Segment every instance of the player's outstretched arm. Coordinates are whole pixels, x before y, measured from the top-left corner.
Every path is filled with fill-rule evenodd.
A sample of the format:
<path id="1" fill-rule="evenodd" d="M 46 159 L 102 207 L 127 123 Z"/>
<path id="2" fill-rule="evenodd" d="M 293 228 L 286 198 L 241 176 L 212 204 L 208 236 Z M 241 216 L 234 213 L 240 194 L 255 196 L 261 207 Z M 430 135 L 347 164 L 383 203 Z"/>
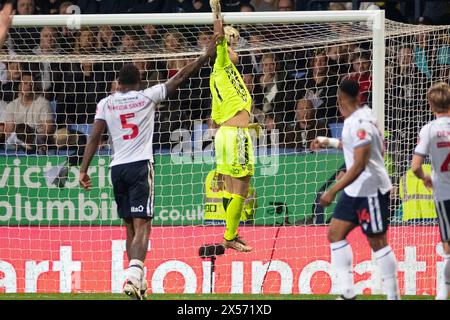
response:
<path id="1" fill-rule="evenodd" d="M 83 157 L 82 163 L 80 169 L 80 173 L 79 180 L 80 184 L 84 189 L 89 190 L 91 189 L 92 185 L 89 175 L 87 173 L 89 166 L 94 155 L 100 142 L 102 134 L 105 130 L 106 126 L 106 122 L 103 120 L 95 120 L 93 127 L 93 129 L 86 147 Z"/>
<path id="2" fill-rule="evenodd" d="M 0 12 L 0 48 L 2 48 L 8 34 L 8 32 L 12 22 L 12 18 L 14 14 L 13 12 L 13 8 L 12 3 L 6 3 L 3 8 Z"/>
<path id="3" fill-rule="evenodd" d="M 423 180 L 424 184 L 427 188 L 432 188 L 432 181 L 430 176 L 423 171 L 422 165 L 424 161 L 424 157 L 423 156 L 418 154 L 414 154 L 413 156 L 412 163 L 412 170 L 415 176 L 420 179 Z"/>
<path id="4" fill-rule="evenodd" d="M 184 67 L 174 76 L 165 83 L 167 91 L 167 95 L 169 96 L 174 93 L 181 84 L 194 74 L 199 71 L 202 66 L 210 59 L 215 56 L 216 52 L 216 45 L 218 37 L 217 35 L 214 35 L 210 41 L 205 53 L 199 57 L 194 61 Z"/>
<path id="5" fill-rule="evenodd" d="M 221 13 L 221 9 L 220 0 L 210 0 L 210 6 L 212 10 L 214 23 L 214 34 L 218 35 L 220 39 L 221 38 L 225 36 L 225 33 L 223 25 L 223 21 Z"/>
<path id="6" fill-rule="evenodd" d="M 333 148 L 338 149 L 342 149 L 342 143 L 339 139 L 320 136 L 319 136 L 311 142 L 310 148 L 312 151 L 316 151 L 330 147 Z"/>
<path id="7" fill-rule="evenodd" d="M 354 163 L 336 183 L 330 190 L 324 193 L 321 197 L 320 202 L 321 206 L 326 207 L 332 203 L 337 193 L 355 181 L 364 170 L 370 159 L 371 148 L 371 144 L 367 144 L 360 147 L 354 149 Z"/>

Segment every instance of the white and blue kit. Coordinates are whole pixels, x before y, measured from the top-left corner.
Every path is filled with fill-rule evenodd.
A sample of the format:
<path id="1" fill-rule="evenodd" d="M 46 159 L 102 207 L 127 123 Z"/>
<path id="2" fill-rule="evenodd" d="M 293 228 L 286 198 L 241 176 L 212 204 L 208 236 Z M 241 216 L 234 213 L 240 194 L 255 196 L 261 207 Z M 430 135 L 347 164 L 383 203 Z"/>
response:
<path id="1" fill-rule="evenodd" d="M 153 163 L 153 137 L 155 110 L 158 104 L 166 98 L 167 92 L 165 83 L 140 91 L 117 92 L 101 100 L 98 104 L 95 119 L 105 121 L 111 141 L 112 147 L 111 176 L 118 213 L 121 218 L 133 218 L 137 217 L 148 218 L 153 217 L 154 196 L 153 191 L 154 182 Z"/>
<path id="2" fill-rule="evenodd" d="M 390 191 L 392 187 L 390 179 L 384 165 L 384 145 L 382 133 L 380 131 L 376 120 L 372 113 L 371 109 L 366 105 L 359 108 L 345 120 L 342 135 L 342 142 L 346 168 L 349 169 L 354 164 L 354 149 L 370 144 L 370 158 L 365 168 L 354 182 L 345 188 L 337 204 L 333 214 L 333 218 L 351 222 L 362 227 L 362 231 L 367 235 L 378 234 L 382 234 L 386 232 L 388 227 Z"/>
<path id="3" fill-rule="evenodd" d="M 421 130 L 419 136 L 419 140 L 415 150 L 415 154 L 425 157 L 430 154 L 432 171 L 433 197 L 434 197 L 442 241 L 450 241 L 450 117 L 440 117 L 426 124 Z"/>

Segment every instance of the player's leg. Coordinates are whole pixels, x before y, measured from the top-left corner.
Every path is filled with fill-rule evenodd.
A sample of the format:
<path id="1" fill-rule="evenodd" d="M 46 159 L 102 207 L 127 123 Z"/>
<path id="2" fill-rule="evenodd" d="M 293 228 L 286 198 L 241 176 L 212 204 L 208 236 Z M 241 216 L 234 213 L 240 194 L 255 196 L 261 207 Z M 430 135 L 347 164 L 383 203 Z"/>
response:
<path id="1" fill-rule="evenodd" d="M 387 241 L 387 237 L 386 233 L 388 228 L 390 192 L 388 192 L 384 195 L 379 192 L 377 196 L 365 198 L 365 200 L 361 202 L 361 210 L 367 210 L 368 214 L 362 225 L 362 231 L 366 234 L 368 241 L 376 259 L 376 262 L 380 269 L 382 280 L 383 291 L 387 296 L 387 300 L 399 300 L 400 296 L 398 284 L 398 269 L 396 256 Z"/>
<path id="2" fill-rule="evenodd" d="M 127 277 L 127 281 L 124 287 L 124 293 L 136 299 L 142 299 L 143 291 L 145 291 L 144 263 L 148 248 L 149 238 L 151 227 L 151 220 L 153 216 L 153 184 L 154 178 L 152 165 L 147 161 L 141 161 L 128 166 L 127 167 L 126 179 L 127 191 L 129 202 L 128 216 L 132 221 L 132 225 L 133 233 L 130 232 L 131 239 L 127 248 L 127 254 L 129 258 L 129 266 L 126 271 Z"/>
<path id="3" fill-rule="evenodd" d="M 126 250 L 128 261 L 132 260 L 131 259 L 129 254 L 131 249 L 131 244 L 133 239 L 135 235 L 134 227 L 133 222 L 131 218 L 126 218 L 124 219 L 123 219 L 126 229 Z"/>
<path id="4" fill-rule="evenodd" d="M 357 226 L 354 222 L 342 220 L 339 218 L 332 218 L 328 232 L 328 239 L 330 243 L 331 257 L 331 264 L 333 269 L 336 273 L 340 290 L 339 291 L 342 299 L 354 299 L 356 295 L 354 288 L 353 263 L 353 254 L 351 246 L 346 239 L 348 234 Z"/>
<path id="5" fill-rule="evenodd" d="M 245 242 L 239 237 L 237 232 L 246 197 L 248 193 L 249 185 L 251 177 L 254 171 L 254 162 L 253 149 L 248 129 L 232 127 L 221 127 L 217 132 L 215 141 L 216 153 L 217 171 L 224 175 L 226 195 L 231 199 L 227 203 L 225 212 L 226 218 L 226 230 L 224 236 L 224 243 L 225 247 L 244 252 L 251 251 L 251 247 L 247 246 Z"/>
<path id="6" fill-rule="evenodd" d="M 439 221 L 440 233 L 443 245 L 444 253 L 444 265 L 443 272 L 439 286 L 438 292 L 436 296 L 436 300 L 445 300 L 449 298 L 450 292 L 450 200 L 445 201 L 436 201 L 436 209 Z"/>
<path id="7" fill-rule="evenodd" d="M 245 252 L 251 251 L 252 248 L 248 246 L 246 242 L 238 234 L 238 229 L 246 197 L 248 190 L 251 176 L 247 176 L 242 178 L 234 178 L 227 175 L 225 179 L 229 189 L 230 199 L 226 211 L 226 230 L 224 236 L 226 248 L 227 247 Z"/>

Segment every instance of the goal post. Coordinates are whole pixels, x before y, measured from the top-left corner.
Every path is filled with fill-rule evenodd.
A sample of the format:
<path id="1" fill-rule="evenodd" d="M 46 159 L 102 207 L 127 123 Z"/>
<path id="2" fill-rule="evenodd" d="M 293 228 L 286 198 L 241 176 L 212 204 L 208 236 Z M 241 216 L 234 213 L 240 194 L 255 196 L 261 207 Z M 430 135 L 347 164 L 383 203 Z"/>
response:
<path id="1" fill-rule="evenodd" d="M 433 294 L 436 290 L 436 280 L 442 267 L 442 254 L 436 222 L 429 211 L 425 222 L 408 223 L 403 210 L 407 200 L 418 198 L 399 187 L 406 178 L 411 145 L 415 144 L 418 127 L 432 117 L 424 95 L 432 82 L 446 80 L 450 74 L 450 28 L 446 26 L 415 26 L 385 20 L 384 10 L 348 11 L 223 13 L 224 23 L 239 30 L 241 40 L 234 47 L 240 58 L 238 68 L 253 98 L 252 122 L 259 122 L 264 129 L 261 137 L 253 133 L 256 159 L 255 173 L 242 217 L 240 232 L 255 250 L 249 255 L 228 252 L 216 258 L 214 276 L 211 280 L 211 261 L 199 258 L 199 249 L 221 241 L 224 229 L 220 196 L 222 182 L 214 170 L 214 126 L 210 119 L 211 99 L 209 89 L 210 64 L 206 65 L 157 109 L 155 119 L 155 214 L 146 265 L 150 293 L 210 293 L 212 285 L 216 293 L 239 293 L 326 294 L 336 292 L 337 286 L 330 264 L 330 256 L 326 233 L 333 208 L 321 208 L 318 201 L 322 192 L 333 183 L 343 167 L 344 160 L 341 152 L 331 150 L 315 153 L 308 150 L 311 139 L 320 134 L 340 138 L 343 122 L 337 107 L 337 88 L 341 80 L 349 77 L 359 81 L 364 100 L 372 109 L 388 139 L 387 166 L 395 187 L 392 198 L 390 242 L 400 261 L 400 286 L 403 294 Z M 212 13 L 178 14 L 154 14 L 14 16 L 11 34 L 0 57 L 0 138 L 0 292 L 120 292 L 125 274 L 125 232 L 117 214 L 109 177 L 110 145 L 106 134 L 91 166 L 92 192 L 83 191 L 78 185 L 79 161 L 92 125 L 97 102 L 116 90 L 118 72 L 125 63 L 134 63 L 140 71 L 143 88 L 165 81 L 204 50 L 205 42 L 212 33 Z M 358 293 L 380 293 L 379 272 L 372 265 L 372 254 L 359 230 L 349 236 L 355 253 L 355 275 Z M 39 107 L 26 117 L 20 97 L 25 95 Z"/>

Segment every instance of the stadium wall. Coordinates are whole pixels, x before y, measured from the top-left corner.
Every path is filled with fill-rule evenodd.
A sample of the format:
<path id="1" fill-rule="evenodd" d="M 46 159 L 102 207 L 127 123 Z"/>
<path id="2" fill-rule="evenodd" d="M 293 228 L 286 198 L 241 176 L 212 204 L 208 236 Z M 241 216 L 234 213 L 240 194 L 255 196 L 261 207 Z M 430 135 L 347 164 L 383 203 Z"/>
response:
<path id="1" fill-rule="evenodd" d="M 106 228 L 102 227 L 0 227 L 0 292 L 64 292 L 120 292 L 124 279 L 124 269 L 126 265 L 124 231 L 121 227 Z M 326 234 L 326 227 L 302 226 L 281 227 L 269 273 L 262 288 L 264 276 L 272 250 L 277 227 L 244 227 L 241 232 L 244 237 L 252 242 L 254 252 L 247 254 L 228 252 L 223 256 L 218 257 L 215 281 L 215 293 L 283 293 L 322 294 L 333 293 L 335 281 L 330 272 L 330 257 Z M 209 293 L 210 262 L 198 257 L 198 249 L 202 244 L 220 241 L 223 227 L 191 227 L 153 227 L 146 265 L 148 284 L 153 293 Z M 443 265 L 437 227 L 391 227 L 389 234 L 390 241 L 399 261 L 399 278 L 402 294 L 420 295 L 425 294 L 435 294 L 437 278 Z M 373 266 L 371 254 L 365 239 L 358 230 L 352 233 L 349 240 L 354 250 L 355 276 L 357 292 L 367 294 L 380 292 L 379 271 Z"/>
<path id="2" fill-rule="evenodd" d="M 46 179 L 46 171 L 65 162 L 67 158 L 58 156 L 38 157 L 19 157 L 9 156 L 0 158 L 0 188 L 2 195 L 0 202 L 0 225 L 11 226 L 27 226 L 32 225 L 41 226 L 120 225 L 113 196 L 108 167 L 110 158 L 106 156 L 95 157 L 92 162 L 90 173 L 93 183 L 93 189 L 87 193 L 78 186 L 79 167 L 70 167 L 69 177 L 64 188 L 58 188 Z M 285 211 L 278 215 L 270 202 L 285 203 L 290 223 L 305 219 L 312 214 L 312 207 L 318 191 L 343 163 L 343 155 L 336 153 L 294 154 L 257 157 L 258 163 L 253 183 L 257 193 L 258 208 L 255 221 L 257 225 L 273 225 L 284 220 Z M 155 218 L 153 222 L 155 226 L 199 225 L 203 223 L 205 179 L 207 174 L 213 167 L 213 162 L 202 158 L 174 158 L 170 155 L 155 156 Z M 327 208 L 326 214 L 330 214 L 333 208 Z"/>

